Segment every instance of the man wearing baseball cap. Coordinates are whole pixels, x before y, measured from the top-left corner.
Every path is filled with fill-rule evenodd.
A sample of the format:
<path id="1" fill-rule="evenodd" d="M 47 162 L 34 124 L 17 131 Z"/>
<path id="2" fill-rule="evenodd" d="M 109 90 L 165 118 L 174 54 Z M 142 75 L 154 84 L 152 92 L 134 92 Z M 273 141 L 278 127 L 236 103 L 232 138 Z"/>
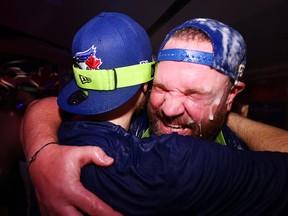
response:
<path id="1" fill-rule="evenodd" d="M 113 136 L 113 131 L 119 127 L 115 125 L 121 125 L 123 129 L 128 130 L 132 116 L 146 104 L 148 83 L 154 78 L 154 63 L 152 60 L 152 49 L 149 37 L 144 28 L 128 16 L 124 14 L 115 12 L 102 12 L 83 25 L 75 35 L 73 40 L 72 51 L 74 62 L 73 67 L 74 79 L 63 88 L 58 96 L 58 103 L 62 110 L 78 115 L 73 119 L 90 118 L 102 121 L 110 121 L 103 123 L 110 133 L 111 139 L 115 140 L 117 136 Z M 56 144 L 56 142 L 50 140 L 28 159 L 28 169 L 31 170 L 37 157 L 40 152 Z M 36 186 L 36 195 L 41 204 L 47 193 L 38 194 Z M 30 171 L 33 182 L 37 182 L 38 174 Z M 97 126 L 86 124 L 87 132 L 92 131 Z M 47 210 L 49 214 L 56 214 L 62 210 L 57 209 Z M 32 215 L 37 214 L 37 207 L 32 209 Z M 76 125 L 81 124 L 81 121 L 72 121 L 70 124 L 76 123 Z M 72 134 L 77 135 L 79 130 L 75 128 Z M 40 208 L 41 214 L 45 214 L 45 209 Z M 112 128 L 111 123 L 115 124 Z"/>
<path id="2" fill-rule="evenodd" d="M 237 139 L 232 138 L 231 133 L 224 123 L 227 112 L 231 110 L 232 103 L 236 95 L 244 89 L 245 84 L 239 80 L 243 73 L 246 63 L 246 45 L 240 33 L 229 26 L 215 20 L 198 18 L 190 20 L 174 28 L 166 37 L 160 47 L 157 59 L 158 63 L 157 66 L 156 75 L 148 104 L 150 121 L 150 130 L 158 135 L 176 132 L 183 135 L 192 135 L 216 141 L 223 144 L 232 145 L 240 149 L 247 149 L 247 147 Z"/>
<path id="3" fill-rule="evenodd" d="M 148 215 L 157 214 L 175 214 L 179 212 L 187 213 L 196 212 L 204 212 L 211 213 L 217 210 L 221 213 L 229 212 L 233 213 L 235 205 L 238 207 L 239 202 L 242 202 L 243 197 L 236 197 L 232 204 L 228 209 L 224 204 L 230 200 L 236 190 L 240 193 L 246 191 L 246 186 L 239 182 L 235 184 L 236 179 L 245 176 L 251 180 L 248 184 L 255 182 L 259 182 L 257 175 L 250 176 L 238 171 L 242 170 L 250 166 L 242 161 L 244 158 L 255 170 L 255 174 L 260 168 L 260 173 L 266 172 L 256 165 L 251 164 L 255 157 L 269 166 L 269 157 L 274 158 L 274 154 L 267 154 L 235 151 L 215 144 L 211 144 L 202 140 L 191 138 L 187 136 L 183 137 L 175 134 L 158 138 L 153 136 L 147 140 L 142 141 L 119 129 L 115 130 L 115 124 L 112 128 L 125 138 L 125 142 L 121 141 L 121 136 L 111 136 L 111 131 L 107 134 L 104 133 L 107 128 L 103 127 L 100 134 L 96 134 L 95 124 L 99 126 L 99 123 L 75 122 L 64 124 L 60 131 L 60 142 L 71 145 L 75 142 L 79 145 L 93 145 L 98 137 L 99 145 L 103 148 L 115 158 L 115 165 L 109 169 L 104 169 L 98 172 L 93 170 L 98 168 L 88 166 L 82 175 L 101 175 L 94 177 L 100 181 L 104 174 L 103 185 L 107 184 L 106 190 L 101 192 L 102 188 L 96 187 L 93 183 L 95 179 L 83 178 L 85 185 L 91 190 L 117 209 L 124 213 L 133 215 L 140 214 Z M 154 87 L 151 94 L 154 98 L 151 100 L 150 111 L 157 108 L 157 118 L 161 120 L 156 121 L 158 127 L 162 132 L 169 133 L 176 131 L 184 135 L 191 134 L 209 138 L 206 134 L 206 120 L 213 121 L 218 118 L 218 113 L 221 118 L 229 109 L 234 97 L 245 86 L 240 85 L 235 75 L 234 80 L 230 87 L 230 80 L 224 75 L 214 69 L 223 65 L 223 72 L 231 70 L 224 67 L 227 62 L 227 59 L 222 65 L 221 61 L 213 58 L 217 53 L 212 53 L 211 49 L 203 38 L 197 33 L 196 39 L 202 38 L 196 43 L 195 48 L 183 49 L 181 42 L 177 41 L 171 39 L 171 43 L 174 47 L 170 49 L 168 41 L 163 50 L 169 50 L 165 53 L 159 54 L 158 59 L 159 63 L 156 76 L 156 87 Z M 111 86 L 115 89 L 102 89 L 81 86 L 84 83 L 94 78 L 94 74 L 88 76 L 89 72 L 86 66 L 76 71 L 74 67 L 74 73 L 78 76 L 85 76 L 83 83 L 80 78 L 80 84 L 74 84 L 73 88 L 68 87 L 61 92 L 58 99 L 60 107 L 71 112 L 86 115 L 102 114 L 107 117 L 106 113 L 113 113 L 114 109 L 122 108 L 118 104 L 112 109 L 107 109 L 103 112 L 97 110 L 104 110 L 99 108 L 91 110 L 83 107 L 77 110 L 72 106 L 78 106 L 88 101 L 92 100 L 96 107 L 105 102 L 102 100 L 114 100 L 114 98 L 101 98 L 101 100 L 95 100 L 98 94 L 105 94 L 105 91 L 118 91 L 115 87 L 115 82 Z M 182 77 L 181 73 L 187 71 L 186 66 L 194 65 L 193 70 L 190 70 L 191 74 L 195 72 L 197 76 L 187 74 L 187 79 L 192 78 L 199 77 L 208 84 L 212 84 L 211 87 L 201 86 L 194 82 L 193 89 L 188 88 L 186 83 L 178 82 L 173 73 L 169 72 L 165 75 L 161 75 L 165 69 L 174 68 L 170 65 L 164 65 L 172 61 L 177 61 L 185 66 L 177 65 L 179 72 L 174 70 L 178 77 Z M 250 191 L 248 198 L 252 196 L 261 203 L 257 206 L 248 202 L 241 206 L 242 210 L 248 212 L 254 207 L 253 211 L 263 208 L 261 201 L 273 202 L 275 200 L 268 198 L 259 197 L 255 191 Z M 197 106 L 196 100 L 201 102 L 198 108 L 203 108 L 200 114 L 194 115 L 191 111 L 187 111 L 187 113 L 174 115 L 173 110 L 166 106 L 170 100 L 174 102 L 177 108 L 177 111 L 186 110 L 193 106 Z M 75 65 L 82 65 L 83 61 L 82 54 L 91 51 L 85 47 L 83 51 L 76 51 L 75 58 L 81 62 Z M 205 65 L 203 72 L 206 76 L 212 75 L 214 82 L 214 86 L 205 76 L 201 76 L 199 66 L 202 66 Z M 179 188 L 161 187 L 161 183 L 167 186 L 166 181 L 171 182 L 167 184 L 181 185 L 183 190 L 179 190 Z M 200 183 L 197 179 L 206 175 L 210 178 L 215 180 L 213 181 Z M 233 183 L 231 186 L 226 180 L 222 181 L 224 177 L 230 178 L 232 175 L 225 175 L 231 171 L 233 174 Z M 110 172 L 121 173 L 122 179 L 117 177 L 115 179 L 108 177 Z M 141 201 L 137 200 L 137 196 L 144 197 L 142 191 L 148 188 L 150 193 L 144 193 L 147 197 Z M 197 202 L 209 204 L 210 208 L 204 209 L 200 206 L 196 204 Z M 175 83 L 170 87 L 169 80 L 165 80 L 165 76 L 169 76 L 169 78 L 174 78 Z M 285 160 L 286 156 L 282 156 L 280 160 L 273 159 L 274 162 L 281 164 Z M 194 175 L 191 178 L 189 170 L 197 170 L 198 177 Z M 197 155 L 205 155 L 208 157 L 199 157 L 199 161 L 188 154 Z M 266 183 L 262 181 L 263 185 L 254 190 L 271 189 L 264 187 Z M 131 182 L 138 182 L 132 179 L 136 177 L 141 183 L 134 186 Z M 222 85 L 229 87 L 227 91 L 219 91 Z M 140 155 L 139 159 L 126 153 L 130 151 L 136 155 Z M 161 100 L 155 103 L 155 95 L 159 94 Z M 106 143 L 109 136 L 118 143 L 110 142 Z M 209 199 L 199 199 L 199 192 L 204 198 L 206 194 Z M 219 201 L 212 204 L 208 201 L 212 196 L 214 201 Z M 227 109 L 223 114 L 218 110 L 218 106 L 222 109 Z M 170 157 L 169 152 L 175 152 L 176 157 Z M 269 204 L 266 208 L 266 212 L 270 210 L 273 206 Z M 277 184 L 283 189 L 282 192 L 286 189 L 285 185 Z M 219 25 L 218 21 L 208 20 L 208 24 L 215 22 Z M 128 207 L 126 202 L 132 202 L 131 206 Z M 119 88 L 130 88 L 129 84 L 125 86 Z M 200 167 L 210 167 L 204 171 Z M 150 202 L 149 195 L 155 198 Z M 282 197 L 282 193 L 279 193 L 277 199 Z M 159 154 L 165 155 L 158 160 Z M 225 170 L 225 173 L 218 175 L 221 171 Z M 159 200 L 164 200 L 164 203 L 158 203 Z M 186 146 L 186 150 L 178 150 Z M 271 178 L 269 182 L 278 180 Z M 195 193 L 195 188 L 199 189 L 198 193 Z M 96 61 L 100 59 L 96 54 Z M 92 91 L 99 91 L 96 95 Z M 228 160 L 221 160 L 221 158 L 228 158 Z M 222 105 L 224 100 L 227 106 Z M 111 184 L 116 181 L 115 187 Z M 216 188 L 216 192 L 207 188 L 214 189 Z M 117 74 L 117 66 L 114 68 Z M 136 141 L 140 145 L 134 145 Z M 169 93 L 165 95 L 163 100 L 162 95 Z M 228 196 L 229 200 L 224 201 Z M 184 44 L 189 44 L 185 40 Z M 189 98 L 184 98 L 189 94 Z M 112 122 L 116 119 L 114 114 L 114 117 Z M 214 193 L 209 195 L 209 191 Z M 167 198 L 167 193 L 171 195 Z M 113 202 L 113 197 L 117 197 Z M 284 198 L 281 202 L 286 202 Z M 181 200 L 181 202 L 176 202 L 176 200 Z M 178 121 L 177 116 L 181 117 Z M 268 173 L 272 170 L 267 169 Z M 176 85 L 181 83 L 180 87 Z M 216 134 L 212 133 L 211 137 Z M 111 81 L 115 80 L 115 76 Z M 263 157 L 267 159 L 259 159 Z M 177 172 L 181 169 L 181 173 Z M 173 189 L 177 189 L 177 193 Z M 122 194 L 125 198 L 121 198 Z M 111 69 L 106 68 L 107 71 Z M 134 166 L 136 162 L 136 169 Z M 217 167 L 221 168 L 219 171 Z M 197 119 L 198 116 L 202 117 Z"/>

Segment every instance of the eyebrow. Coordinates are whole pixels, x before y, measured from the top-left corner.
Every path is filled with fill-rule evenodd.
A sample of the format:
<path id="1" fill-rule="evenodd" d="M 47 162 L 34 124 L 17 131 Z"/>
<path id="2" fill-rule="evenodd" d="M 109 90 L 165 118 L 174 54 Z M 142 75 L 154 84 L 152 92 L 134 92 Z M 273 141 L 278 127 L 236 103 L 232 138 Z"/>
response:
<path id="1" fill-rule="evenodd" d="M 204 91 L 202 88 L 201 90 L 196 88 L 197 89 L 187 89 L 185 90 L 185 94 L 196 94 L 194 93 L 202 95 L 207 95 L 211 92 L 209 91 Z"/>

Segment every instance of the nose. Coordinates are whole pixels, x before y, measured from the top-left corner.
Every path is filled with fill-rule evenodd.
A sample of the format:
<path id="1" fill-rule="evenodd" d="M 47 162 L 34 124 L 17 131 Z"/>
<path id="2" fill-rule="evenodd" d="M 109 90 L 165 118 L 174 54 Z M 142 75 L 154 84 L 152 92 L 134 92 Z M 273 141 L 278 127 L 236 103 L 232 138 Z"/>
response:
<path id="1" fill-rule="evenodd" d="M 183 103 L 184 105 L 184 98 L 180 97 L 182 96 L 178 96 L 168 93 L 166 93 L 164 103 L 163 102 L 161 109 L 162 107 L 162 112 L 168 117 L 173 117 L 181 115 L 184 113 L 185 109 Z"/>

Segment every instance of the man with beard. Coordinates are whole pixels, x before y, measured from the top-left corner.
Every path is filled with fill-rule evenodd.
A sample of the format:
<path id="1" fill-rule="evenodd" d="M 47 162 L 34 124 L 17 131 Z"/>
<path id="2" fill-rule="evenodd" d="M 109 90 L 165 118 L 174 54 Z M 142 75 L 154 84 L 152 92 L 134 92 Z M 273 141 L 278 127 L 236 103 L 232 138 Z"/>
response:
<path id="1" fill-rule="evenodd" d="M 231 108 L 235 96 L 244 89 L 245 84 L 238 80 L 242 75 L 246 63 L 245 59 L 246 49 L 244 41 L 240 34 L 228 27 L 211 21 L 208 26 L 206 19 L 198 19 L 196 25 L 191 21 L 176 28 L 170 32 L 162 44 L 158 55 L 156 73 L 148 105 L 151 131 L 157 135 L 166 134 L 176 132 L 182 135 L 190 135 L 212 140 L 216 138 L 224 124 L 227 113 Z M 222 38 L 222 42 L 217 37 Z"/>
<path id="2" fill-rule="evenodd" d="M 170 32 L 164 41 L 157 58 L 158 64 L 153 88 L 148 106 L 149 113 L 155 115 L 155 119 L 150 120 L 156 124 L 152 129 L 158 135 L 168 133 L 177 132 L 182 135 L 195 135 L 207 139 L 218 137 L 219 130 L 225 121 L 226 113 L 230 110 L 234 97 L 244 88 L 244 84 L 238 80 L 243 71 L 245 63 L 245 43 L 239 33 L 227 26 L 211 20 L 195 19 L 183 24 Z M 79 178 L 80 168 L 84 165 L 91 162 L 98 163 L 105 165 L 111 164 L 111 159 L 104 157 L 99 148 L 81 148 L 53 145 L 43 148 L 43 143 L 57 140 L 57 130 L 62 119 L 57 115 L 58 109 L 55 99 L 49 98 L 32 105 L 23 123 L 23 144 L 27 160 L 40 150 L 44 151 L 30 167 L 30 172 L 37 173 L 39 181 L 34 181 L 39 190 L 46 191 L 49 186 L 51 197 L 45 197 L 42 201 L 47 208 L 57 208 L 60 204 L 66 208 L 62 209 L 62 214 L 77 211 L 76 207 L 90 214 L 111 215 L 116 213 L 80 186 Z M 63 185 L 59 194 L 58 184 Z M 30 115 L 34 112 L 37 120 Z M 58 181 L 53 183 L 55 175 Z M 55 193 L 58 200 L 54 201 Z M 232 60 L 226 58 L 232 55 Z M 53 171 L 54 166 L 59 168 Z M 37 127 L 33 126 L 36 121 Z M 42 109 L 44 103 L 46 108 Z M 51 161 L 53 161 L 53 167 L 51 165 Z M 211 42 L 206 39 L 210 38 Z"/>
<path id="3" fill-rule="evenodd" d="M 149 128 L 150 132 L 159 135 L 176 132 L 182 135 L 190 135 L 200 137 L 204 139 L 212 140 L 225 145 L 230 145 L 240 149 L 247 149 L 247 146 L 239 139 L 235 135 L 224 123 L 228 112 L 232 108 L 232 103 L 236 95 L 244 89 L 245 84 L 238 80 L 241 78 L 246 62 L 246 45 L 241 35 L 229 27 L 211 22 L 209 28 L 206 24 L 207 20 L 203 19 L 199 19 L 198 23 L 194 25 L 188 22 L 172 30 L 161 45 L 157 59 L 156 75 L 154 80 L 148 105 L 149 120 L 150 120 Z M 145 136 L 149 136 L 149 131 L 146 131 Z M 211 54 L 215 55 L 213 63 Z M 217 40 L 221 37 L 223 41 Z"/>

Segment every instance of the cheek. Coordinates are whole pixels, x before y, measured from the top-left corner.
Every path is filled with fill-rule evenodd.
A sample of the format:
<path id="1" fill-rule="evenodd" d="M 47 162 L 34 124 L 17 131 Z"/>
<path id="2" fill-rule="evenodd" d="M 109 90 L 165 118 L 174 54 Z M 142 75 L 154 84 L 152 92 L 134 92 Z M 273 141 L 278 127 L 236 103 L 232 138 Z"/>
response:
<path id="1" fill-rule="evenodd" d="M 186 106 L 190 108 L 187 108 L 187 111 L 191 117 L 192 113 L 193 114 L 194 120 L 199 122 L 204 121 L 213 121 L 215 117 L 214 115 L 219 111 L 217 110 L 223 110 L 221 109 L 226 108 L 226 98 L 224 94 L 224 90 L 219 90 L 218 93 L 205 98 L 202 98 L 196 101 L 190 102 L 190 104 Z"/>
<path id="2" fill-rule="evenodd" d="M 207 122 L 205 121 L 213 120 L 213 118 L 214 114 L 217 109 L 217 106 L 214 106 L 210 104 L 209 105 L 207 104 L 193 103 L 189 102 L 191 103 L 186 103 L 185 106 L 186 111 L 190 118 L 191 118 L 196 122 L 200 123 L 203 121 Z"/>
<path id="3" fill-rule="evenodd" d="M 152 90 L 151 94 L 150 95 L 150 103 L 153 108 L 157 108 L 160 107 L 164 100 L 164 94 L 156 93 L 156 92 Z"/>
<path id="4" fill-rule="evenodd" d="M 204 111 L 205 107 L 200 105 L 199 103 L 191 102 L 192 101 L 187 102 L 187 100 L 184 104 L 186 111 L 189 116 L 190 117 L 195 121 L 200 122 L 198 121 L 202 118 Z"/>

